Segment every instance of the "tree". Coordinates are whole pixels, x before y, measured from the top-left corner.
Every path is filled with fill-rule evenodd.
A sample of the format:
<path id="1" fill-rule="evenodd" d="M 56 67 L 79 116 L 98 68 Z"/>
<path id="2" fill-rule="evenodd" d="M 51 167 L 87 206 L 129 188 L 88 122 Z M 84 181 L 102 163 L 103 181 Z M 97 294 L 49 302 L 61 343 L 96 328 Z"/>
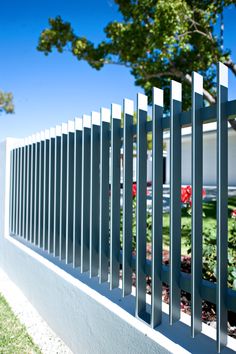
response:
<path id="1" fill-rule="evenodd" d="M 14 110 L 13 97 L 12 93 L 7 93 L 0 90 L 0 113 L 4 112 L 7 113 L 14 113 Z"/>
<path id="2" fill-rule="evenodd" d="M 177 0 L 173 1 L 165 0 L 115 0 L 124 18 L 121 22 L 115 21 L 110 23 L 103 29 L 107 38 L 96 46 L 86 38 L 75 34 L 70 23 L 64 21 L 59 17 L 49 19 L 50 27 L 41 32 L 37 49 L 47 55 L 55 48 L 61 53 L 65 50 L 70 51 L 79 60 L 86 60 L 91 67 L 99 70 L 106 64 L 122 65 L 128 67 L 135 79 L 135 84 L 143 87 L 150 100 L 153 86 L 165 89 L 165 104 L 168 108 L 170 79 L 174 79 L 183 82 L 183 110 L 189 109 L 191 101 L 191 72 L 196 71 L 204 76 L 204 95 L 205 103 L 213 104 L 216 100 L 216 72 L 215 63 L 221 60 L 236 76 L 236 65 L 231 58 L 230 50 L 223 48 L 223 8 L 236 4 L 236 0 Z M 221 29 L 219 34 L 216 33 L 217 20 L 221 20 Z M 236 129 L 235 121 L 231 121 L 232 126 Z"/>

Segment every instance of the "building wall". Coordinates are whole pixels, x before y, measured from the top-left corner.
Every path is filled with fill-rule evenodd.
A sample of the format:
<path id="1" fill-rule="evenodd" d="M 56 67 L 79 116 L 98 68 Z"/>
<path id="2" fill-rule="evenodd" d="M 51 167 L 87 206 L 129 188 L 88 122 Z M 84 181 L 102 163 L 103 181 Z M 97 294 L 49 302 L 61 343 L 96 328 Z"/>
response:
<path id="1" fill-rule="evenodd" d="M 204 133 L 203 140 L 203 184 L 211 186 L 216 184 L 216 131 Z M 228 141 L 228 182 L 229 186 L 236 186 L 236 132 L 231 129 L 229 130 Z M 191 184 L 191 135 L 187 135 L 182 137 L 182 184 Z M 169 171 L 170 166 L 169 157 L 169 139 L 167 139 L 167 146 L 168 144 L 167 152 L 168 156 L 167 160 L 168 162 L 166 167 L 167 169 L 167 183 L 169 183 L 170 174 Z"/>

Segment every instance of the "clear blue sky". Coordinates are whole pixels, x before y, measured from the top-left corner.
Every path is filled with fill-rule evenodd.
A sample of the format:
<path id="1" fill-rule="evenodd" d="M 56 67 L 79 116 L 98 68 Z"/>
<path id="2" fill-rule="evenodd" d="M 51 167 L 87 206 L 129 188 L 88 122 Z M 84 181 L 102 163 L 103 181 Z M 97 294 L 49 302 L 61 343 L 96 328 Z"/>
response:
<path id="1" fill-rule="evenodd" d="M 77 61 L 70 53 L 63 54 L 53 53 L 47 57 L 36 50 L 37 43 L 40 32 L 48 25 L 48 18 L 60 15 L 63 19 L 71 22 L 77 33 L 97 42 L 104 38 L 103 29 L 108 22 L 121 17 L 113 0 L 11 0 L 2 0 L 0 12 L 0 88 L 6 91 L 10 91 L 14 93 L 15 115 L 0 115 L 0 140 L 7 136 L 24 137 L 32 134 L 37 131 L 51 127 L 83 114 L 89 114 L 93 110 L 99 110 L 101 106 L 109 107 L 112 102 L 121 104 L 124 97 L 136 99 L 136 92 L 142 92 L 141 88 L 134 86 L 134 80 L 128 69 L 118 66 L 107 66 L 98 72 L 85 63 Z M 232 49 L 232 57 L 236 62 L 236 43 L 235 39 L 236 27 L 236 10 L 232 8 L 225 11 L 225 47 Z M 236 99 L 236 78 L 230 75 L 229 99 Z"/>

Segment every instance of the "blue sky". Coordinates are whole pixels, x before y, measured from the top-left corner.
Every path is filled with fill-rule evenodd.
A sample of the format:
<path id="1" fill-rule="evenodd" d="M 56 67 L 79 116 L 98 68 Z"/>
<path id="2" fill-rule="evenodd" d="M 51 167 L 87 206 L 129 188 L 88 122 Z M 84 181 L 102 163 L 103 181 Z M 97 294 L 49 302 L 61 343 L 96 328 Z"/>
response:
<path id="1" fill-rule="evenodd" d="M 18 137 L 24 137 L 45 129 L 83 114 L 89 114 L 93 110 L 98 110 L 102 107 L 109 107 L 112 102 L 121 104 L 124 97 L 136 100 L 136 93 L 143 90 L 134 85 L 134 79 L 127 68 L 116 66 L 105 66 L 101 71 L 96 71 L 84 62 L 79 62 L 69 53 L 60 54 L 54 53 L 46 57 L 43 53 L 37 52 L 36 47 L 40 32 L 48 25 L 48 18 L 60 15 L 63 19 L 71 22 L 76 32 L 87 37 L 93 41 L 97 42 L 104 39 L 103 29 L 108 22 L 120 18 L 117 7 L 112 0 L 13 0 L 1 0 L 0 23 L 0 88 L 6 91 L 10 91 L 14 93 L 15 115 L 0 115 L 0 141 L 7 136 Z M 232 49 L 232 57 L 236 62 L 236 44 L 235 40 L 236 26 L 236 10 L 232 8 L 225 11 L 225 47 Z M 236 78 L 230 74 L 229 81 L 229 99 L 236 99 Z"/>

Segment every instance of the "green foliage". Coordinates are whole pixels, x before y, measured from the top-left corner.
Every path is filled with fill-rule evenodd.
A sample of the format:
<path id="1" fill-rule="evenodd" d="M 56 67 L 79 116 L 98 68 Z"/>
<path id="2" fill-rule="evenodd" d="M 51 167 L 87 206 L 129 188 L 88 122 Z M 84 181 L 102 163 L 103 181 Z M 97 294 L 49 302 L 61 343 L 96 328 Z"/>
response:
<path id="1" fill-rule="evenodd" d="M 14 110 L 13 97 L 12 93 L 6 93 L 2 91 L 0 91 L 0 113 L 4 112 L 7 113 L 14 113 Z"/>
<path id="2" fill-rule="evenodd" d="M 0 353 L 12 353 L 17 354 L 28 353 L 37 354 L 41 353 L 40 349 L 34 343 L 32 339 L 28 334 L 24 325 L 22 325 L 16 316 L 15 316 L 10 307 L 2 295 L 0 293 Z"/>
<path id="3" fill-rule="evenodd" d="M 222 60 L 234 72 L 229 49 L 223 50 L 221 46 L 221 37 L 217 33 L 214 26 L 225 7 L 235 4 L 236 0 L 212 0 L 201 1 L 179 0 L 172 1 L 160 0 L 115 0 L 119 10 L 123 17 L 122 21 L 112 21 L 104 29 L 106 38 L 96 46 L 86 38 L 75 34 L 70 23 L 63 21 L 60 16 L 49 19 L 49 28 L 43 30 L 39 38 L 38 49 L 48 55 L 54 48 L 60 53 L 68 49 L 79 60 L 85 60 L 92 67 L 98 70 L 106 64 L 117 64 L 129 67 L 137 85 L 142 86 L 151 101 L 152 86 L 160 87 L 166 89 L 165 104 L 169 104 L 169 90 L 170 78 L 183 81 L 183 99 L 184 109 L 189 108 L 191 97 L 190 91 L 191 71 L 199 71 L 204 77 L 204 89 L 208 91 L 207 100 L 211 102 L 215 101 L 215 80 L 216 76 L 215 63 Z"/>

